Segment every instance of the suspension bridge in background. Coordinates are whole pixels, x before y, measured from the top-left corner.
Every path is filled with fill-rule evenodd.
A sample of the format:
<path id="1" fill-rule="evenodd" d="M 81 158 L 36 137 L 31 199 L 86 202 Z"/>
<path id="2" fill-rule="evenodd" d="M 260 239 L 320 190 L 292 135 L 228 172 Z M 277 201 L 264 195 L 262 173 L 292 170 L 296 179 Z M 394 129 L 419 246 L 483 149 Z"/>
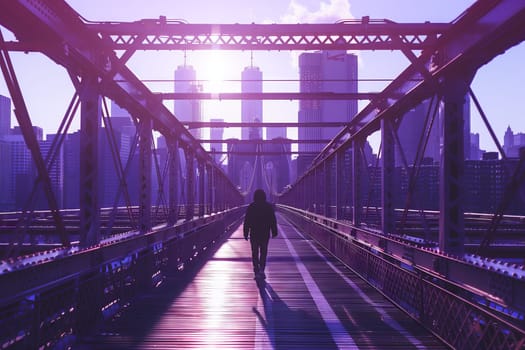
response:
<path id="1" fill-rule="evenodd" d="M 0 213 L 0 349 L 204 348 L 343 349 L 525 349 L 525 213 L 510 212 L 525 184 L 525 151 L 517 159 L 506 156 L 470 86 L 478 70 L 525 39 L 525 2 L 509 0 L 478 1 L 451 23 L 400 23 L 366 18 L 330 24 L 192 24 L 163 18 L 126 22 L 95 22 L 86 20 L 64 1 L 47 2 L 15 0 L 1 3 L 0 25 L 17 38 L 10 42 L 0 33 L 0 63 L 23 139 L 38 173 L 23 210 Z M 270 194 L 278 212 L 279 236 L 271 241 L 266 282 L 253 280 L 249 244 L 243 240 L 241 222 L 253 188 L 240 188 L 188 129 L 204 127 L 266 127 L 267 123 L 183 123 L 163 104 L 164 100 L 187 100 L 355 100 L 369 101 L 348 123 L 323 124 L 275 123 L 274 127 L 340 127 L 340 131 L 332 140 L 311 140 L 325 145 L 320 153 L 306 155 L 310 165 L 294 182 Z M 137 51 L 234 50 L 238 51 L 329 50 L 400 50 L 411 63 L 379 93 L 157 93 L 148 88 L 126 65 Z M 12 52 L 41 53 L 66 70 L 76 90 L 52 144 L 44 151 L 38 141 L 11 58 Z M 463 132 L 465 95 L 473 100 L 499 150 L 506 180 L 493 213 L 467 211 L 465 144 Z M 54 162 L 66 139 L 74 115 L 80 114 L 77 155 L 80 171 L 78 209 L 61 209 L 51 178 Z M 438 208 L 417 207 L 418 181 L 429 166 L 424 161 L 425 142 L 440 109 L 442 138 L 441 157 L 436 173 Z M 132 153 L 136 154 L 137 186 L 131 186 L 126 180 L 130 167 L 115 147 L 106 99 L 113 101 L 130 113 L 136 130 Z M 268 183 L 264 157 L 293 153 L 289 146 L 302 140 L 204 140 L 208 143 L 245 144 L 250 151 L 237 154 L 256 160 L 251 177 Z M 405 113 L 428 101 L 422 140 L 412 161 L 401 155 L 401 167 L 396 167 L 396 148 L 401 148 L 397 131 Z M 118 196 L 113 207 L 100 206 L 99 156 L 111 152 L 118 180 Z M 380 153 L 375 160 L 366 159 L 364 148 L 368 137 L 378 131 L 381 137 Z M 163 155 L 155 148 L 154 133 L 163 135 L 166 145 Z M 37 210 L 33 204 L 38 192 L 44 195 L 47 210 Z M 403 200 L 399 205 L 399 170 L 405 173 Z M 101 148 L 102 129 L 107 130 L 109 148 Z"/>

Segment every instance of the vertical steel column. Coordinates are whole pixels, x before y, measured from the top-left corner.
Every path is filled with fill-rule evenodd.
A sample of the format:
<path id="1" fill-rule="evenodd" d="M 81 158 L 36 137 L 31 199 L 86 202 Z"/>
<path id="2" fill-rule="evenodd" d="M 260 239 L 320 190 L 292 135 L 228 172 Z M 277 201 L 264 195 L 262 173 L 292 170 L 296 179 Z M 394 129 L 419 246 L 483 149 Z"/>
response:
<path id="1" fill-rule="evenodd" d="M 360 226 L 361 222 L 362 213 L 361 178 L 362 169 L 361 150 L 361 140 L 354 140 L 352 143 L 352 218 L 354 226 Z"/>
<path id="2" fill-rule="evenodd" d="M 219 211 L 223 211 L 223 203 L 222 184 L 222 176 L 216 176 L 215 181 L 215 192 L 216 210 Z"/>
<path id="3" fill-rule="evenodd" d="M 186 171 L 187 175 L 186 180 L 186 220 L 192 220 L 194 216 L 195 194 L 195 180 L 194 157 L 193 152 L 189 148 L 185 148 L 186 164 Z"/>
<path id="4" fill-rule="evenodd" d="M 207 214 L 210 214 L 215 212 L 215 206 L 214 185 L 214 175 L 215 170 L 214 166 L 210 164 L 207 168 L 207 199 L 208 207 Z"/>
<path id="5" fill-rule="evenodd" d="M 199 217 L 203 217 L 205 212 L 205 165 L 203 160 L 199 160 L 201 161 L 198 161 L 198 184 L 199 200 L 198 215 Z"/>
<path id="6" fill-rule="evenodd" d="M 382 233 L 393 233 L 395 229 L 394 204 L 393 184 L 394 180 L 395 165 L 394 146 L 393 128 L 390 120 L 383 119 L 381 122 L 381 130 L 382 150 L 381 161 L 382 165 L 381 176 L 381 204 L 382 208 L 381 223 Z"/>
<path id="7" fill-rule="evenodd" d="M 446 79 L 443 87 L 444 93 L 443 130 L 443 142 L 440 172 L 440 192 L 439 247 L 442 252 L 458 255 L 464 255 L 464 221 L 463 194 L 464 158 L 464 112 L 465 96 L 468 90 L 469 83 L 459 77 Z"/>
<path id="8" fill-rule="evenodd" d="M 308 188 L 306 179 L 304 177 L 301 182 L 302 195 L 303 199 L 303 209 L 308 211 L 309 205 L 308 201 L 309 193 L 307 189 Z"/>
<path id="9" fill-rule="evenodd" d="M 324 161 L 324 166 L 323 164 L 324 170 L 323 169 L 324 177 L 324 196 L 323 194 L 324 201 L 324 216 L 327 217 L 331 217 L 330 198 L 332 194 L 331 191 L 331 186 L 330 165 L 330 159 L 328 159 Z"/>
<path id="10" fill-rule="evenodd" d="M 316 197 L 317 187 L 315 183 L 316 179 L 316 170 L 314 169 L 308 176 L 308 188 L 310 189 L 309 194 L 309 203 L 310 211 L 314 213 L 316 212 Z"/>
<path id="11" fill-rule="evenodd" d="M 343 202 L 345 190 L 343 182 L 344 164 L 345 155 L 345 151 L 340 151 L 336 153 L 335 162 L 335 219 L 339 220 L 343 218 Z"/>
<path id="12" fill-rule="evenodd" d="M 320 211 L 320 207 L 319 202 L 320 204 L 320 198 L 319 200 L 320 195 L 319 191 L 322 190 L 322 186 L 319 182 L 319 178 L 318 174 L 319 172 L 319 168 L 320 167 L 316 166 L 313 172 L 312 188 L 314 193 L 313 203 L 314 207 L 314 213 L 319 215 Z"/>
<path id="13" fill-rule="evenodd" d="M 179 202 L 180 170 L 180 164 L 178 144 L 178 140 L 172 140 L 168 140 L 169 162 L 169 169 L 168 173 L 169 189 L 168 198 L 169 202 L 168 223 L 170 225 L 174 225 L 178 220 L 178 208 Z"/>
<path id="14" fill-rule="evenodd" d="M 100 239 L 100 212 L 98 196 L 98 191 L 100 182 L 99 177 L 99 142 L 98 138 L 101 122 L 102 111 L 101 110 L 101 100 L 98 91 L 97 76 L 90 76 L 83 79 L 79 95 L 81 102 L 81 118 L 79 154 L 80 164 L 79 184 L 80 198 L 79 206 L 80 222 L 80 246 L 85 247 L 99 243 Z"/>
<path id="15" fill-rule="evenodd" d="M 151 147 L 152 143 L 152 120 L 148 118 L 144 117 L 139 120 L 139 158 L 140 184 L 139 217 L 139 222 L 140 232 L 143 233 L 150 231 L 152 226 L 151 219 L 151 208 L 152 166 L 152 151 Z"/>

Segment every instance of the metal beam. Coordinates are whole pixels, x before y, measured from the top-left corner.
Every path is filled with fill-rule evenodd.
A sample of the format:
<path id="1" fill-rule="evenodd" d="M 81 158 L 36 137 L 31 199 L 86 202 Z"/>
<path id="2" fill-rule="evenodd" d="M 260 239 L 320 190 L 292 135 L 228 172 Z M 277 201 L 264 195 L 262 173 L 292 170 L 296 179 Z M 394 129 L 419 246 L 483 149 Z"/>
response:
<path id="1" fill-rule="evenodd" d="M 181 172 L 179 152 L 178 144 L 176 140 L 168 140 L 168 163 L 169 191 L 168 195 L 169 205 L 168 224 L 172 225 L 176 224 L 178 220 L 178 216 L 179 196 L 181 184 Z"/>
<path id="2" fill-rule="evenodd" d="M 190 129 L 201 128 L 218 128 L 241 127 L 277 127 L 281 128 L 290 127 L 316 127 L 314 128 L 323 127 L 341 127 L 346 126 L 349 122 L 307 122 L 303 123 L 299 122 L 203 122 L 185 121 L 180 122 L 186 126 Z"/>
<path id="3" fill-rule="evenodd" d="M 277 156 L 281 155 L 294 154 L 314 156 L 318 154 L 317 152 L 302 152 L 296 151 L 290 150 L 292 151 L 209 151 L 210 155 L 221 154 L 236 155 L 255 156 L 259 155 L 264 156 L 271 156 L 269 155 Z"/>
<path id="4" fill-rule="evenodd" d="M 98 88 L 99 86 L 96 77 L 92 76 L 87 76 L 83 78 L 79 93 L 81 104 L 80 151 L 79 153 L 80 161 L 79 189 L 80 193 L 80 246 L 87 247 L 99 243 L 100 239 L 100 232 L 99 173 L 99 133 L 102 115 L 101 106 L 101 101 Z"/>
<path id="5" fill-rule="evenodd" d="M 431 47 L 436 39 L 450 28 L 450 23 L 397 23 L 387 20 L 371 20 L 366 17 L 361 20 L 351 20 L 330 24 L 191 24 L 178 21 L 170 21 L 162 17 L 158 19 L 145 19 L 133 22 L 112 22 L 86 23 L 90 30 L 111 42 L 113 50 L 212 50 L 216 49 L 227 50 L 397 50 L 403 48 L 414 50 L 423 50 Z"/>
<path id="6" fill-rule="evenodd" d="M 393 234 L 395 229 L 394 202 L 395 197 L 394 193 L 395 169 L 395 153 L 393 132 L 394 132 L 391 120 L 381 120 L 381 138 L 382 142 L 381 161 L 381 205 L 382 209 L 381 216 L 381 227 L 384 234 Z"/>
<path id="7" fill-rule="evenodd" d="M 327 144 L 332 140 L 298 140 L 282 139 L 260 140 L 250 139 L 246 140 L 234 139 L 228 139 L 224 140 L 216 139 L 199 139 L 199 142 L 203 143 L 222 144 L 279 144 L 277 145 L 284 144 Z"/>
<path id="8" fill-rule="evenodd" d="M 153 128 L 167 137 L 178 138 L 181 145 L 191 147 L 194 151 L 195 156 L 212 163 L 213 161 L 188 131 L 162 103 L 160 99 L 154 94 L 123 64 L 112 49 L 107 46 L 108 42 L 89 29 L 87 24 L 82 21 L 80 16 L 64 1 L 56 1 L 39 3 L 28 1 L 16 0 L 3 7 L 0 13 L 0 24 L 12 31 L 21 42 L 29 45 L 36 42 L 40 44 L 38 50 L 66 68 L 73 74 L 80 75 L 87 71 L 101 79 L 100 93 L 110 98 L 133 115 L 150 118 L 153 122 Z"/>
<path id="9" fill-rule="evenodd" d="M 466 71 L 475 71 L 485 64 L 511 47 L 525 40 L 525 2 L 509 0 L 496 1 L 478 1 L 457 20 L 449 30 L 447 34 L 442 36 L 435 44 L 435 50 L 424 51 L 414 62 L 383 90 L 379 96 L 357 114 L 345 128 L 325 148 L 313 162 L 316 163 L 329 156 L 343 146 L 351 143 L 353 138 L 368 135 L 379 129 L 381 119 L 388 118 L 396 118 L 436 92 L 439 79 L 446 75 Z M 428 74 L 422 79 L 421 67 L 428 67 Z M 404 96 L 398 99 L 390 96 Z"/>
<path id="10" fill-rule="evenodd" d="M 52 212 L 56 227 L 57 232 L 60 237 L 62 245 L 70 246 L 69 238 L 66 233 L 64 223 L 59 211 L 58 201 L 55 195 L 47 167 L 46 161 L 42 155 L 38 141 L 34 131 L 29 112 L 26 105 L 9 54 L 5 49 L 3 36 L 0 30 L 0 68 L 5 78 L 7 87 L 13 99 L 14 107 L 14 111 L 24 139 L 38 172 L 38 180 L 41 184 L 49 206 Z"/>
<path id="11" fill-rule="evenodd" d="M 376 92 L 356 93 L 315 92 L 263 92 L 259 93 L 255 92 L 227 93 L 187 92 L 189 93 L 180 92 L 175 93 L 155 93 L 161 100 L 290 100 L 288 101 L 297 100 L 371 100 L 380 94 Z"/>
<path id="12" fill-rule="evenodd" d="M 151 150 L 152 140 L 152 121 L 148 118 L 141 118 L 139 124 L 139 186 L 140 186 L 139 191 L 140 198 L 139 205 L 139 225 L 141 233 L 146 233 L 150 231 L 152 227 L 151 216 L 151 207 L 152 200 L 151 196 L 152 178 L 152 154 Z"/>
<path id="13" fill-rule="evenodd" d="M 0 24 L 10 30 L 22 44 L 29 45 L 40 42 L 39 51 L 67 69 L 71 76 L 82 76 L 86 74 L 96 76 L 100 83 L 99 94 L 110 98 L 132 115 L 142 118 L 149 118 L 153 123 L 153 128 L 167 138 L 173 138 L 178 140 L 181 147 L 191 148 L 195 157 L 218 167 L 200 144 L 166 107 L 158 97 L 154 94 L 122 62 L 130 58 L 128 54 L 118 56 L 106 39 L 101 37 L 89 27 L 73 9 L 64 1 L 39 2 L 33 1 L 14 0 L 0 10 Z M 228 178 L 223 185 L 236 188 Z"/>

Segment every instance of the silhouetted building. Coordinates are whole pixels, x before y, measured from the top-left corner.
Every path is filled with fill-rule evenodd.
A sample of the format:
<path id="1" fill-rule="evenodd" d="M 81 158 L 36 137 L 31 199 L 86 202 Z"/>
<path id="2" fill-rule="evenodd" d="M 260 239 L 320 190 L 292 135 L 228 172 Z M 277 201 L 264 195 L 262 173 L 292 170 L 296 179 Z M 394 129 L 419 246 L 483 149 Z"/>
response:
<path id="1" fill-rule="evenodd" d="M 10 153 L 7 161 L 11 164 L 7 166 L 10 170 L 8 184 L 9 182 L 9 191 L 6 193 L 8 210 L 21 210 L 29 203 L 28 200 L 32 191 L 37 173 L 33 162 L 31 153 L 27 147 L 20 128 L 17 126 L 11 130 L 9 135 L 3 136 L 4 141 L 8 144 L 6 153 Z M 43 132 L 42 128 L 34 126 L 33 130 L 38 142 L 42 141 L 43 136 Z"/>
<path id="2" fill-rule="evenodd" d="M 438 113 L 431 124 L 432 110 L 429 111 L 430 101 L 426 100 L 406 113 L 400 123 L 397 132 L 401 148 L 396 144 L 396 153 L 395 160 L 396 166 L 404 166 L 401 154 L 401 149 L 409 166 L 414 165 L 416 161 L 416 155 L 421 147 L 426 143 L 425 151 L 422 157 L 434 159 L 432 161 L 439 161 L 440 157 L 440 148 L 439 117 Z M 426 117 L 430 112 L 430 118 Z M 470 145 L 470 141 L 465 145 Z M 428 138 L 425 143 L 426 136 Z"/>
<path id="3" fill-rule="evenodd" d="M 11 126 L 11 101 L 8 97 L 1 95 L 0 96 L 0 139 L 4 136 L 9 134 Z"/>
<path id="4" fill-rule="evenodd" d="M 262 71 L 257 67 L 251 66 L 246 68 L 242 71 L 241 78 L 241 93 L 262 93 Z M 241 122 L 245 123 L 258 122 L 263 122 L 263 104 L 262 100 L 251 100 L 243 99 L 241 102 Z M 241 133 L 241 140 L 256 139 L 262 139 L 262 127 L 250 128 L 243 127 Z"/>
<path id="5" fill-rule="evenodd" d="M 64 149 L 63 153 L 64 161 L 64 190 L 63 188 L 64 196 L 64 208 L 74 209 L 80 207 L 80 191 L 79 187 L 80 181 L 80 131 L 68 134 L 64 144 Z"/>
<path id="6" fill-rule="evenodd" d="M 357 56 L 343 51 L 325 51 L 313 53 L 303 53 L 299 57 L 300 91 L 309 93 L 322 92 L 347 93 L 357 93 Z M 301 100 L 299 104 L 298 123 L 318 122 L 349 122 L 357 113 L 357 100 L 335 101 L 334 100 Z M 298 127 L 299 140 L 316 140 L 331 139 L 343 128 L 339 127 Z M 304 154 L 298 156 L 298 175 L 302 174 L 310 164 L 315 156 L 303 153 L 317 153 L 325 146 L 321 144 L 313 144 L 303 143 L 298 145 L 299 152 Z"/>
<path id="7" fill-rule="evenodd" d="M 470 159 L 473 160 L 481 160 L 483 156 L 484 151 L 480 149 L 480 135 L 477 133 L 471 133 L 470 142 Z"/>
<path id="8" fill-rule="evenodd" d="M 0 163 L 2 164 L 0 167 L 0 191 L 3 195 L 0 198 L 0 210 L 9 210 L 12 206 L 10 194 L 11 190 L 11 171 L 12 173 L 10 157 L 11 159 L 9 142 L 4 139 L 10 132 L 11 125 L 10 121 L 11 115 L 11 103 L 10 98 L 0 95 Z"/>
<path id="9" fill-rule="evenodd" d="M 123 115 L 119 117 L 110 117 L 112 134 L 108 128 L 100 128 L 98 132 L 98 188 L 98 206 L 103 207 L 123 206 L 127 204 L 125 194 L 120 187 L 121 180 L 117 166 L 126 172 L 126 181 L 130 201 L 132 205 L 137 205 L 139 200 L 139 155 L 135 127 L 130 117 Z M 64 151 L 64 208 L 79 208 L 80 160 L 80 132 L 69 134 L 65 142 Z M 152 193 L 152 197 L 156 198 L 156 193 Z M 156 182 L 156 178 L 152 178 L 152 182 Z M 108 137 L 112 138 L 111 142 Z"/>
<path id="10" fill-rule="evenodd" d="M 525 147 L 525 133 L 513 133 L 513 132 L 509 125 L 504 136 L 504 141 L 503 148 L 505 153 L 507 157 L 518 158 L 519 156 L 520 148 Z"/>
<path id="11" fill-rule="evenodd" d="M 287 137 L 287 128 L 279 127 L 266 127 L 266 139 L 269 140 L 280 138 L 286 139 Z"/>
<path id="12" fill-rule="evenodd" d="M 63 208 L 64 200 L 63 196 L 64 180 L 64 166 L 63 147 L 59 147 L 55 151 L 52 162 L 48 168 L 48 173 L 52 188 L 58 208 Z M 47 158 L 53 144 L 53 140 L 57 136 L 53 134 L 48 134 L 45 140 L 39 142 L 41 153 L 45 160 Z M 48 209 L 49 207 L 48 201 L 44 191 L 42 190 L 42 186 L 40 183 L 35 201 L 35 209 Z"/>
<path id="13" fill-rule="evenodd" d="M 11 182 L 12 180 L 11 157 L 10 146 L 9 142 L 1 138 L 0 139 L 0 159 L 2 162 L 2 166 L 0 166 L 0 191 L 3 195 L 0 196 L 0 211 L 7 211 L 13 208 L 12 200 L 12 195 L 11 190 L 12 186 Z"/>
<path id="14" fill-rule="evenodd" d="M 174 89 L 175 93 L 194 93 L 201 92 L 202 88 L 198 83 L 196 79 L 196 72 L 192 66 L 182 65 L 184 66 L 178 66 L 174 74 Z M 179 121 L 192 122 L 198 122 L 202 121 L 202 117 L 201 102 L 198 100 L 186 100 L 174 100 L 174 114 Z M 193 129 L 189 131 L 195 138 L 200 139 L 201 137 L 201 129 Z"/>

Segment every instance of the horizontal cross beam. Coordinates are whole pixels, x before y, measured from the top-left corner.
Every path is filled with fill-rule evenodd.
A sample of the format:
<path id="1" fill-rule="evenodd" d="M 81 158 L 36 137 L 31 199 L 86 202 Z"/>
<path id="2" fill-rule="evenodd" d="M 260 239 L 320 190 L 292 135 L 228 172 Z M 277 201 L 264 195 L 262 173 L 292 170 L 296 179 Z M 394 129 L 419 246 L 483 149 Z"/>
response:
<path id="1" fill-rule="evenodd" d="M 313 127 L 317 128 L 324 127 L 342 127 L 347 125 L 347 122 L 278 122 L 220 122 L 216 121 L 210 122 L 184 121 L 179 121 L 190 129 L 207 128 L 219 128 L 242 127 L 249 127 L 253 128 L 264 127 L 278 128 L 295 127 Z"/>
<path id="2" fill-rule="evenodd" d="M 180 92 L 176 93 L 156 93 L 163 100 L 291 100 L 370 100 L 378 96 L 378 93 L 374 93 L 370 92 L 366 93 L 345 93 L 323 92 L 267 92 L 255 93 L 251 92 L 235 93 L 217 93 L 195 92 L 183 93 Z"/>
<path id="3" fill-rule="evenodd" d="M 397 23 L 387 20 L 371 20 L 366 18 L 329 24 L 191 24 L 180 21 L 170 21 L 162 17 L 158 19 L 145 19 L 134 22 L 113 22 L 87 23 L 88 28 L 111 42 L 114 50 L 249 50 L 398 50 L 403 49 L 422 50 L 432 47 L 438 37 L 452 26 L 448 23 Z"/>
<path id="4" fill-rule="evenodd" d="M 326 144 L 332 140 L 323 140 L 318 139 L 304 140 L 294 140 L 282 138 L 278 138 L 276 139 L 267 140 L 253 139 L 246 140 L 232 139 L 221 140 L 217 139 L 202 139 L 198 140 L 202 143 L 221 144 Z"/>
<path id="5" fill-rule="evenodd" d="M 213 150 L 208 153 L 213 155 L 215 154 L 219 155 L 220 154 L 224 154 L 242 156 L 275 156 L 288 155 L 297 154 L 303 156 L 314 156 L 318 155 L 318 152 L 303 152 L 291 150 L 275 151 L 215 151 Z"/>

